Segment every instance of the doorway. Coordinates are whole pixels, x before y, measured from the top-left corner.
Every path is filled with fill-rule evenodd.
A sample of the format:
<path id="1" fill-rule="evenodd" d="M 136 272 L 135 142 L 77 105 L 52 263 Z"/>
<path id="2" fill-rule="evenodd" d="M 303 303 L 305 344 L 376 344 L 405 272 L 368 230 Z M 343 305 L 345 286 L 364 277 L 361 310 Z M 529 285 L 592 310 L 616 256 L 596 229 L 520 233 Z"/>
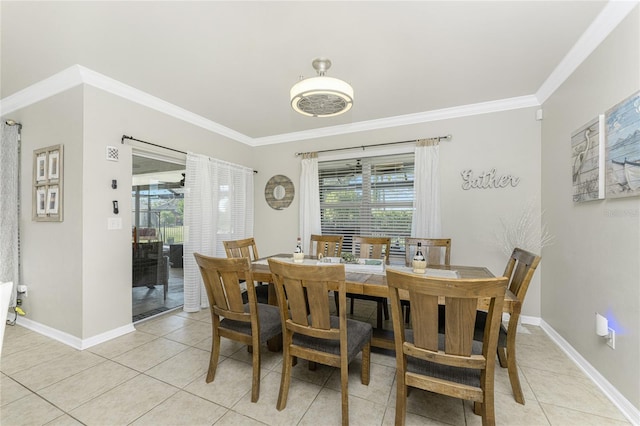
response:
<path id="1" fill-rule="evenodd" d="M 132 199 L 132 310 L 134 323 L 182 306 L 184 301 L 183 247 L 184 237 L 184 189 L 185 167 L 184 161 L 163 158 L 156 155 L 141 153 L 134 153 L 133 158 L 131 195 Z"/>

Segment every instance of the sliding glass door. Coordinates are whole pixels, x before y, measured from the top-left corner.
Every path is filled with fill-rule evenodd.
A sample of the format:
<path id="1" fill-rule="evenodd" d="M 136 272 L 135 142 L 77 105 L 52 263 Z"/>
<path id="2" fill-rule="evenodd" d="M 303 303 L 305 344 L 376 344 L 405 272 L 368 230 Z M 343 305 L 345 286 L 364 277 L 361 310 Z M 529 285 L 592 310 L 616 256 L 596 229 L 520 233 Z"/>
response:
<path id="1" fill-rule="evenodd" d="M 184 237 L 183 227 L 184 209 L 184 182 L 185 164 L 142 154 L 133 154 L 132 207 L 132 288 L 133 322 L 139 321 L 183 305 L 183 262 L 182 258 Z"/>

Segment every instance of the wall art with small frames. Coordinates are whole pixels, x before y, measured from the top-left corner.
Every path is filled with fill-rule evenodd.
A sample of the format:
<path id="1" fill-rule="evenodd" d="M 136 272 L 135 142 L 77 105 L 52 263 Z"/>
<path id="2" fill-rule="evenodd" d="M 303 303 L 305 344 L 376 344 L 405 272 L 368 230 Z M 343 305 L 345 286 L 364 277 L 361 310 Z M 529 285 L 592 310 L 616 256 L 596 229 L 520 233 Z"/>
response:
<path id="1" fill-rule="evenodd" d="M 32 215 L 33 221 L 58 222 L 63 222 L 63 145 L 60 144 L 34 150 L 33 157 L 33 194 Z"/>

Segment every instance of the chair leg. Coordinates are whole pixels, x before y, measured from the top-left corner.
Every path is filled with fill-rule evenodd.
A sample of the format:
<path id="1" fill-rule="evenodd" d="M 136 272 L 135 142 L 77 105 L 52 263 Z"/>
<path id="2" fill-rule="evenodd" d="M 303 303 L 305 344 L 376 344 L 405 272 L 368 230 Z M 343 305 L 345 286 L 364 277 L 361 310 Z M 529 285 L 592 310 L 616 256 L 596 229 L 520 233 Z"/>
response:
<path id="1" fill-rule="evenodd" d="M 510 332 L 507 336 L 507 368 L 509 371 L 509 380 L 511 383 L 511 389 L 513 392 L 513 396 L 517 403 L 524 405 L 524 396 L 522 393 L 522 388 L 520 385 L 520 377 L 518 377 L 518 367 L 516 363 L 516 347 L 515 336 L 510 340 Z M 512 333 L 515 335 L 515 331 Z"/>
<path id="2" fill-rule="evenodd" d="M 278 399 L 277 404 L 277 410 L 282 411 L 286 406 L 287 400 L 290 383 L 291 373 L 293 360 L 289 353 L 288 347 L 291 342 L 286 342 L 283 351 L 283 361 L 281 377 L 281 381 Z"/>
<path id="3" fill-rule="evenodd" d="M 211 353 L 209 366 L 206 379 L 206 383 L 210 383 L 214 380 L 220 351 L 220 336 L 218 333 L 216 328 L 214 327 L 213 331 Z"/>
<path id="4" fill-rule="evenodd" d="M 390 318 L 389 314 L 388 303 L 386 299 L 385 299 L 381 302 L 380 302 L 382 305 L 384 315 L 384 319 L 387 320 L 391 319 Z"/>
<path id="5" fill-rule="evenodd" d="M 382 302 L 378 302 L 377 305 L 377 312 L 376 316 L 377 320 L 377 327 L 378 329 L 382 329 L 383 327 L 383 318 L 382 320 L 383 315 L 383 311 Z"/>
<path id="6" fill-rule="evenodd" d="M 252 391 L 251 402 L 255 403 L 259 400 L 260 384 L 260 374 L 261 366 L 260 351 L 259 344 L 253 344 L 252 365 L 253 374 L 252 379 Z"/>
<path id="7" fill-rule="evenodd" d="M 348 426 L 349 424 L 348 396 L 348 367 L 340 367 L 341 383 L 341 389 L 342 411 L 342 426 Z"/>
<path id="8" fill-rule="evenodd" d="M 370 361 L 371 347 L 370 342 L 363 347 L 362 352 L 361 380 L 362 385 L 369 385 L 370 379 Z"/>
<path id="9" fill-rule="evenodd" d="M 404 381 L 404 376 L 401 372 L 397 372 L 396 376 L 397 388 L 396 402 L 395 425 L 404 425 L 406 416 L 407 391 L 407 387 Z"/>
<path id="10" fill-rule="evenodd" d="M 516 337 L 517 323 L 513 328 L 510 320 L 507 336 L 507 363 L 508 373 L 514 397 L 517 402 L 524 405 L 525 403 L 524 397 L 519 379 L 519 378 L 516 360 Z"/>
<path id="11" fill-rule="evenodd" d="M 495 425 L 494 392 L 485 392 L 484 399 L 483 403 L 481 403 L 481 409 L 482 421 L 483 425 Z"/>
<path id="12" fill-rule="evenodd" d="M 502 368 L 507 368 L 508 364 L 507 359 L 506 348 L 503 348 L 498 346 L 497 348 L 497 352 L 499 363 Z"/>
<path id="13" fill-rule="evenodd" d="M 408 325 L 410 322 L 410 306 L 409 304 L 402 306 L 404 307 L 405 317 L 405 321 Z"/>
<path id="14" fill-rule="evenodd" d="M 339 296 L 337 291 L 334 291 L 334 297 L 336 309 L 336 315 L 339 315 Z"/>

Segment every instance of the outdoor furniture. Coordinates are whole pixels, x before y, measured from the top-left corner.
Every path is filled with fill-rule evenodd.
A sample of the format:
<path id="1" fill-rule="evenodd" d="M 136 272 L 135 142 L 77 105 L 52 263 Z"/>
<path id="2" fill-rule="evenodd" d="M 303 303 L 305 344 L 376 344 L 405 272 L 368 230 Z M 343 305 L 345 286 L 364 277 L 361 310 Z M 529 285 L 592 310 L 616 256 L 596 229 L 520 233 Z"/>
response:
<path id="1" fill-rule="evenodd" d="M 169 258 L 163 254 L 163 241 L 142 243 L 133 243 L 132 250 L 132 287 L 136 287 L 145 286 L 149 288 L 155 288 L 156 285 L 162 285 L 164 290 L 164 301 L 167 297 L 169 277 Z"/>

